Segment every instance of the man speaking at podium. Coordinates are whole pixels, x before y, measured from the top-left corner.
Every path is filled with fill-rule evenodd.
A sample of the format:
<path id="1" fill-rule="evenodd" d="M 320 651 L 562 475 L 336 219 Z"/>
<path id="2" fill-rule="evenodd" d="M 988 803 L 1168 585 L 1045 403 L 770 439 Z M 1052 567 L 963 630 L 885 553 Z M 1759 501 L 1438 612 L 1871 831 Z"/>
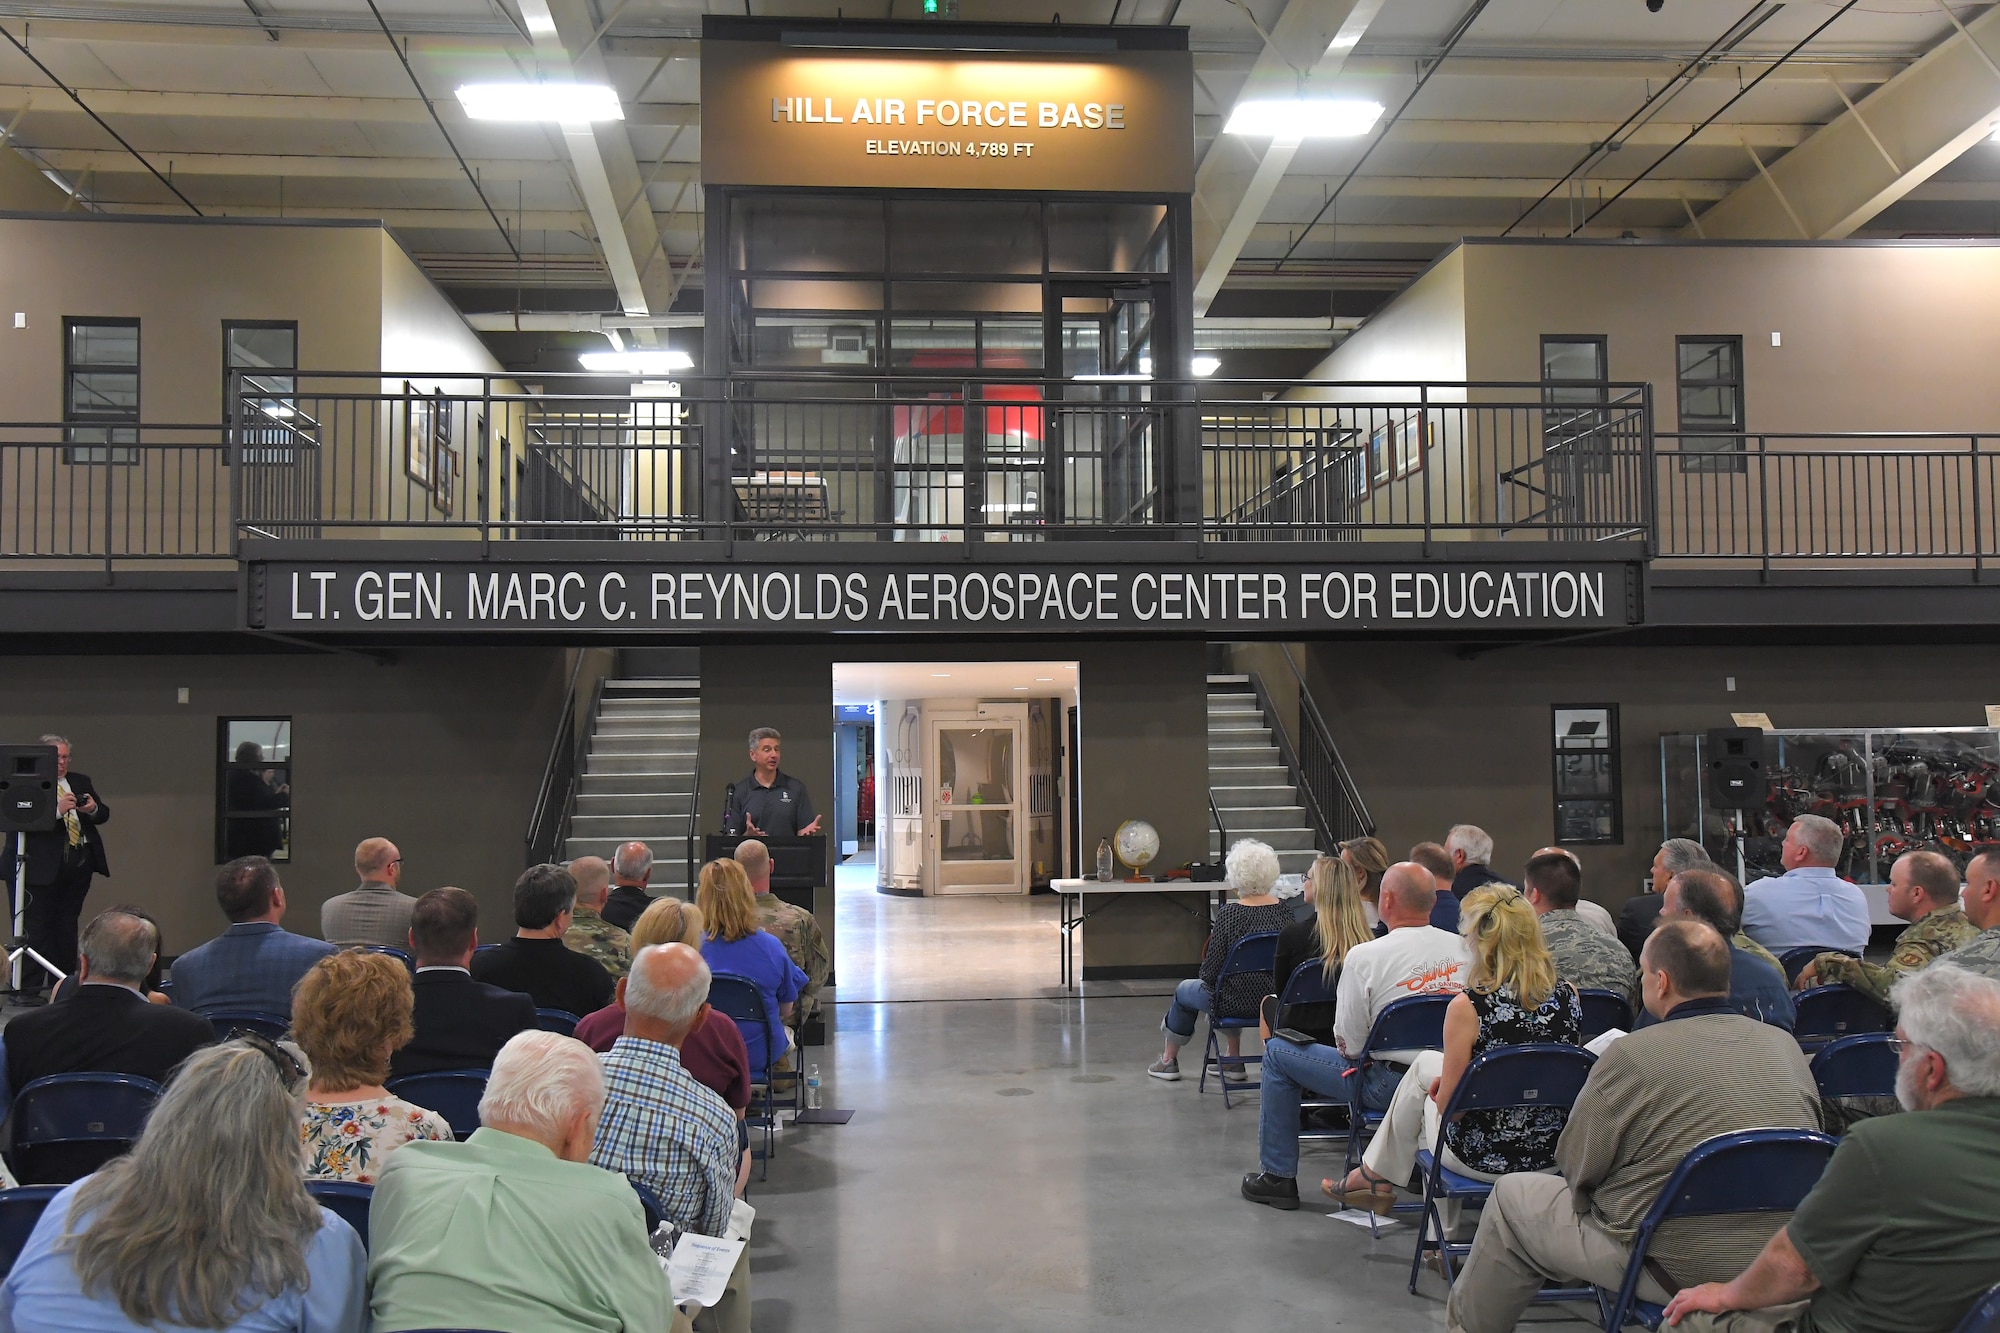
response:
<path id="1" fill-rule="evenodd" d="M 751 730 L 748 741 L 753 770 L 747 779 L 734 785 L 722 811 L 724 831 L 756 837 L 810 836 L 819 832 L 820 819 L 814 812 L 805 783 L 779 771 L 781 736 L 774 728 L 762 727 Z"/>

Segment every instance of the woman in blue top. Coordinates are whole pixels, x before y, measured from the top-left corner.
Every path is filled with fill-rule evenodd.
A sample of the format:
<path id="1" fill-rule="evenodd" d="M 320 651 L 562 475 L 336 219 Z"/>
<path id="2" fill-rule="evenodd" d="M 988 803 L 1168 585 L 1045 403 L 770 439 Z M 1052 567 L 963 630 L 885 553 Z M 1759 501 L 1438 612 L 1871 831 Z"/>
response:
<path id="1" fill-rule="evenodd" d="M 754 984 L 761 997 L 769 1029 L 778 1048 L 767 1053 L 763 1026 L 739 1022 L 754 1076 L 768 1067 L 788 1067 L 785 1058 L 793 1042 L 785 1025 L 807 976 L 790 958 L 779 939 L 761 929 L 752 886 L 740 863 L 729 857 L 704 864 L 700 873 L 696 902 L 708 931 L 700 952 L 714 975 L 738 975 Z"/>
<path id="2" fill-rule="evenodd" d="M 299 1140 L 303 1070 L 277 1047 L 237 1041 L 199 1051 L 185 1061 L 157 1103 L 133 1151 L 63 1190 L 50 1201 L 0 1288 L 0 1329 L 13 1333 L 134 1333 L 178 1327 L 236 1333 L 360 1333 L 367 1321 L 366 1252 L 350 1225 L 316 1204 L 306 1192 Z"/>

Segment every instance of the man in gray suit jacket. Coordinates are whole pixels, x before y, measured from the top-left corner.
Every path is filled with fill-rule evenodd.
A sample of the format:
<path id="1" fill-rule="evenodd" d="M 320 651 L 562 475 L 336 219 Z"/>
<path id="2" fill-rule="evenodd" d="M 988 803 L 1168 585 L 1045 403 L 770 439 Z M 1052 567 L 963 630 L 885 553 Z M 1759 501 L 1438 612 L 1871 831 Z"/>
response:
<path id="1" fill-rule="evenodd" d="M 225 934 L 178 957 L 172 969 L 173 999 L 178 1006 L 199 1012 L 224 1010 L 253 1011 L 290 1018 L 293 986 L 320 959 L 337 951 L 333 944 L 284 931 L 280 925 L 286 909 L 285 894 L 273 863 L 261 856 L 245 856 L 220 867 L 216 881 L 217 901 L 231 923 Z"/>
<path id="2" fill-rule="evenodd" d="M 339 947 L 374 945 L 407 950 L 411 913 L 417 899 L 398 891 L 402 859 L 396 846 L 385 838 L 374 837 L 363 840 L 355 850 L 355 867 L 361 882 L 356 889 L 327 900 L 321 908 L 322 936 Z"/>

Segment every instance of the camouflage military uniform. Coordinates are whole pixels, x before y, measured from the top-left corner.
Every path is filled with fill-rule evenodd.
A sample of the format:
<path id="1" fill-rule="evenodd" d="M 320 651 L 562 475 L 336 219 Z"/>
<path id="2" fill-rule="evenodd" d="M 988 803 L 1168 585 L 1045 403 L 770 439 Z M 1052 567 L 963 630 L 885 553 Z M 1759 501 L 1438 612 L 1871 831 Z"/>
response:
<path id="1" fill-rule="evenodd" d="M 1558 978 L 1582 989 L 1605 989 L 1621 996 L 1636 1009 L 1639 1003 L 1639 971 L 1625 947 L 1612 935 L 1608 935 L 1571 908 L 1547 912 L 1540 919 L 1542 933 L 1553 958 Z"/>
<path id="2" fill-rule="evenodd" d="M 1896 980 L 1927 967 L 1940 956 L 1972 941 L 1980 934 L 1958 906 L 1952 906 L 1935 911 L 1907 927 L 1899 936 L 1888 964 L 1873 965 L 1835 952 L 1818 955 L 1813 962 L 1815 984 L 1844 984 L 1861 991 L 1887 1007 L 1890 989 Z M 2000 964 L 2000 950 L 1994 956 L 1996 964 Z"/>
<path id="3" fill-rule="evenodd" d="M 630 967 L 630 938 L 627 932 L 605 921 L 596 910 L 578 904 L 574 909 L 572 923 L 564 937 L 565 947 L 595 959 L 616 979 L 624 979 Z"/>
<path id="4" fill-rule="evenodd" d="M 1766 962 L 1780 973 L 1781 977 L 1786 975 L 1784 967 L 1779 958 L 1754 940 L 1746 933 L 1739 930 L 1729 943 L 1735 948 L 1747 952 Z"/>
<path id="5" fill-rule="evenodd" d="M 1985 930 L 1976 936 L 1971 941 L 1944 955 L 1945 960 L 1995 980 L 2000 980 L 2000 924 Z"/>
<path id="6" fill-rule="evenodd" d="M 825 939 L 813 914 L 770 893 L 760 893 L 756 898 L 760 927 L 778 939 L 792 960 L 807 976 L 807 982 L 801 990 L 795 1009 L 796 1026 L 802 1028 L 817 1007 L 817 998 L 830 970 L 830 958 Z"/>

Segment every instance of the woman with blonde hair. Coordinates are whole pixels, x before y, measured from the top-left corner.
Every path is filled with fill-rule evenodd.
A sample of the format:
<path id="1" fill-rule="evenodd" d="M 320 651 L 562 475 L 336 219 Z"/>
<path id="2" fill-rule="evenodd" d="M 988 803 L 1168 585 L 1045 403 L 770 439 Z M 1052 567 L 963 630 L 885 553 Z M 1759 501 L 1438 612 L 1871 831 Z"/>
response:
<path id="1" fill-rule="evenodd" d="M 713 974 L 731 974 L 749 980 L 759 991 L 776 1049 L 766 1053 L 764 1030 L 755 1025 L 742 1028 L 752 1071 L 765 1069 L 767 1058 L 775 1068 L 789 1051 L 792 1039 L 785 1023 L 808 976 L 790 959 L 779 939 L 760 928 L 754 893 L 744 868 L 734 858 L 720 858 L 703 865 L 695 898 L 706 926 L 701 951 Z"/>
<path id="2" fill-rule="evenodd" d="M 354 1230 L 308 1196 L 298 1150 L 302 1070 L 291 1056 L 267 1042 L 233 1041 L 190 1055 L 168 1084 L 132 1151 L 62 1191 L 48 1204 L 0 1288 L 0 1327 L 19 1333 L 128 1333 L 172 1327 L 258 1333 L 359 1333 L 367 1324 L 366 1253 Z"/>
<path id="3" fill-rule="evenodd" d="M 452 1141 L 454 1133 L 444 1117 L 391 1095 L 384 1086 L 393 1053 L 412 1039 L 413 991 L 408 967 L 391 955 L 351 950 L 323 957 L 294 986 L 292 1036 L 312 1065 L 299 1132 L 308 1178 L 374 1184 L 389 1153 L 412 1140 Z"/>
<path id="4" fill-rule="evenodd" d="M 1376 909 L 1382 879 L 1390 865 L 1388 849 L 1379 839 L 1369 836 L 1346 840 L 1340 844 L 1339 857 L 1361 876 L 1359 895 L 1365 904 L 1371 931 L 1379 920 Z"/>
<path id="5" fill-rule="evenodd" d="M 1279 1027 L 1299 1032 L 1322 1044 L 1333 1045 L 1336 1006 L 1333 1000 L 1285 1006 L 1270 1002 L 1281 997 L 1296 969 L 1309 962 L 1319 963 L 1324 988 L 1329 995 L 1334 991 L 1341 965 L 1349 949 L 1374 937 L 1362 900 L 1363 874 L 1349 858 L 1320 855 L 1307 874 L 1304 896 L 1314 915 L 1285 927 L 1278 936 L 1274 972 L 1276 995 L 1268 998 L 1262 1022 L 1264 1041 Z"/>
<path id="6" fill-rule="evenodd" d="M 1581 1044 L 1582 1017 L 1579 994 L 1571 983 L 1559 981 L 1533 908 L 1514 887 L 1496 881 L 1473 891 L 1463 900 L 1460 926 L 1472 958 L 1466 989 L 1452 1000 L 1446 1013 L 1443 1052 L 1423 1051 L 1405 1074 L 1360 1167 L 1339 1184 L 1325 1180 L 1323 1189 L 1346 1204 L 1388 1215 L 1396 1188 L 1409 1182 L 1417 1149 L 1435 1144 L 1440 1117 L 1472 1060 L 1491 1047 L 1535 1043 Z M 1504 1108 L 1466 1110 L 1445 1127 L 1443 1166 L 1473 1179 L 1491 1181 L 1506 1173 L 1548 1171 L 1567 1115 L 1562 1108 Z M 1442 1209 L 1447 1230 L 1455 1223 L 1455 1209 Z"/>

